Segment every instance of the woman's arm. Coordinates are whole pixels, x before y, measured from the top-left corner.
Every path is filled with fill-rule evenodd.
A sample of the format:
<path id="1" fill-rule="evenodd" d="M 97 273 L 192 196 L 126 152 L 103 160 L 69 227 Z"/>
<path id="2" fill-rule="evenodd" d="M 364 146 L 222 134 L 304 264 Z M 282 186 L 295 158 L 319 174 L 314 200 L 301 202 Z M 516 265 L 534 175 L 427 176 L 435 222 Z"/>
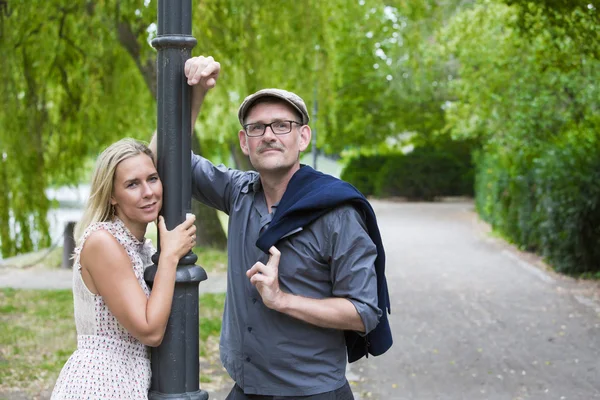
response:
<path id="1" fill-rule="evenodd" d="M 162 342 L 171 308 L 177 266 L 179 259 L 189 252 L 195 243 L 193 239 L 195 228 L 193 224 L 195 217 L 191 216 L 171 231 L 167 230 L 161 216 L 159 222 L 159 228 L 161 240 L 161 253 L 151 295 L 147 298 L 134 273 L 130 259 L 125 250 L 109 232 L 100 230 L 90 235 L 85 244 L 81 254 L 81 264 L 92 280 L 95 291 L 102 296 L 109 309 L 121 324 L 135 337 L 143 343 L 150 346 L 157 346 Z"/>

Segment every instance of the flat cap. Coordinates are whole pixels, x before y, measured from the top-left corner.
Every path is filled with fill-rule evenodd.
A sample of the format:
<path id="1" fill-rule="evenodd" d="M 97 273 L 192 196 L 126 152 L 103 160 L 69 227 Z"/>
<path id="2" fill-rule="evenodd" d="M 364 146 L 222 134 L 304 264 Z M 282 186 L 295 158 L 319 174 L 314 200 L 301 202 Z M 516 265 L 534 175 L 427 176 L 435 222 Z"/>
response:
<path id="1" fill-rule="evenodd" d="M 262 98 L 271 97 L 283 100 L 289 104 L 300 113 L 302 120 L 302 124 L 305 125 L 309 123 L 309 115 L 304 101 L 296 94 L 285 90 L 273 88 L 258 90 L 257 92 L 246 97 L 242 103 L 238 111 L 238 118 L 242 126 L 247 113 L 256 101 Z"/>

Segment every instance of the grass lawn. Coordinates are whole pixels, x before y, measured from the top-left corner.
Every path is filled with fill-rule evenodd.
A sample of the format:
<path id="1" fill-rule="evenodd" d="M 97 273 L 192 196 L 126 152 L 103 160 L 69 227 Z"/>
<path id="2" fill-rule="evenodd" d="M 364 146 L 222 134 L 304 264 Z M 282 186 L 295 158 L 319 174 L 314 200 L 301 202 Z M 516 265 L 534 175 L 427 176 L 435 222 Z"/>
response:
<path id="1" fill-rule="evenodd" d="M 0 289 L 0 399 L 47 398 L 62 367 L 76 347 L 76 335 L 73 317 L 73 303 L 71 290 L 28 290 Z M 221 327 L 221 318 L 225 294 L 203 294 L 200 298 L 200 340 L 202 371 L 201 382 L 210 382 L 214 379 L 205 374 L 214 372 L 218 379 L 222 372 L 218 358 L 218 337 Z"/>

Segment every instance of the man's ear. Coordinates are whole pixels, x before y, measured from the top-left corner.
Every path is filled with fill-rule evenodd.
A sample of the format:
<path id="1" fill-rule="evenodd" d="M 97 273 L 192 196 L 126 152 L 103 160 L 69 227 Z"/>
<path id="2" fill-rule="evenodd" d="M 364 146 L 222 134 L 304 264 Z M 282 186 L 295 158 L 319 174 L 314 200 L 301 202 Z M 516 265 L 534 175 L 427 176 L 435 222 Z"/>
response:
<path id="1" fill-rule="evenodd" d="M 301 152 L 306 150 L 306 149 L 310 143 L 312 135 L 312 131 L 308 125 L 302 125 L 304 126 L 300 127 L 299 146 Z"/>
<path id="2" fill-rule="evenodd" d="M 249 152 L 247 140 L 247 137 L 244 130 L 240 130 L 238 133 L 239 140 L 240 144 L 240 147 L 244 155 L 249 156 Z"/>

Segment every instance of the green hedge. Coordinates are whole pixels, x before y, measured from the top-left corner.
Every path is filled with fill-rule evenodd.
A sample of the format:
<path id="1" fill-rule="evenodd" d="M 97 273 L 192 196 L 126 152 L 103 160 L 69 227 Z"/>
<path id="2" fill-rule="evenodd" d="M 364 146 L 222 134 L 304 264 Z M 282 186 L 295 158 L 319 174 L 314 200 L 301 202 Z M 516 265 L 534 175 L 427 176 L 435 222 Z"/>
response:
<path id="1" fill-rule="evenodd" d="M 501 149 L 491 149 L 476 155 L 476 204 L 479 214 L 505 237 L 524 248 L 537 251 L 546 258 L 556 270 L 573 275 L 600 273 L 600 139 L 593 131 L 573 130 L 553 141 L 535 149 L 516 149 L 512 152 Z"/>
<path id="2" fill-rule="evenodd" d="M 386 156 L 378 155 L 359 155 L 359 156 L 351 159 L 341 173 L 341 179 L 351 183 L 353 185 L 366 196 L 370 196 L 375 194 L 375 180 L 374 178 L 386 162 L 387 158 Z"/>
<path id="3" fill-rule="evenodd" d="M 366 195 L 373 195 L 377 197 L 405 197 L 412 200 L 423 200 L 430 201 L 439 196 L 473 196 L 474 170 L 471 159 L 472 144 L 464 142 L 448 142 L 443 144 L 419 147 L 407 154 L 397 153 L 393 154 L 369 156 L 362 155 L 349 161 L 341 174 L 341 178 L 351 183 Z"/>

